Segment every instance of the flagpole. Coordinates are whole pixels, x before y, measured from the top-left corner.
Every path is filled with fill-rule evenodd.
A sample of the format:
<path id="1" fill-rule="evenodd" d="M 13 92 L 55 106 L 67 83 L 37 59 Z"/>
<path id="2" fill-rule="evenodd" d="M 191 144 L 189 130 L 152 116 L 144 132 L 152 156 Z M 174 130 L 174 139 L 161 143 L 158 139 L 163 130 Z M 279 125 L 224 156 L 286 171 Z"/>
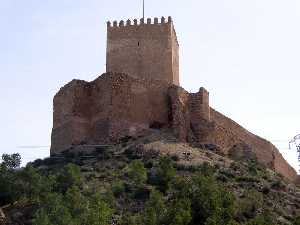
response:
<path id="1" fill-rule="evenodd" d="M 145 12 L 145 4 L 144 0 L 143 1 L 143 18 L 144 20 Z"/>

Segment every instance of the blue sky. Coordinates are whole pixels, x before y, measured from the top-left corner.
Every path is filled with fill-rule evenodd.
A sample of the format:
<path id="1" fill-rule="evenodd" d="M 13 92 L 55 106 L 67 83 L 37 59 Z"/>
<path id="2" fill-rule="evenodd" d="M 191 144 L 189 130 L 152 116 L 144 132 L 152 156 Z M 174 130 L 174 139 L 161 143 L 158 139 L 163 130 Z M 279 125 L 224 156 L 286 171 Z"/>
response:
<path id="1" fill-rule="evenodd" d="M 300 106 L 298 102 L 300 79 L 300 32 L 299 28 L 300 16 L 300 0 L 253 0 L 249 1 L 233 0 L 197 0 L 173 1 L 146 0 L 146 17 L 172 15 L 180 44 L 180 59 L 181 85 L 189 91 L 196 92 L 201 85 L 210 91 L 211 105 L 219 111 L 230 117 L 254 133 L 273 141 L 292 165 L 296 167 L 297 151 L 288 150 L 288 141 L 300 131 Z M 46 157 L 49 153 L 49 148 L 20 148 L 20 146 L 49 146 L 52 123 L 52 99 L 61 86 L 74 78 L 93 80 L 105 71 L 106 20 L 134 19 L 142 16 L 141 0 L 116 1 L 88 0 L 0 0 L 0 98 L 1 108 L 0 112 L 1 124 L 0 128 L 1 142 L 0 153 L 20 152 L 26 162 L 38 157 Z"/>

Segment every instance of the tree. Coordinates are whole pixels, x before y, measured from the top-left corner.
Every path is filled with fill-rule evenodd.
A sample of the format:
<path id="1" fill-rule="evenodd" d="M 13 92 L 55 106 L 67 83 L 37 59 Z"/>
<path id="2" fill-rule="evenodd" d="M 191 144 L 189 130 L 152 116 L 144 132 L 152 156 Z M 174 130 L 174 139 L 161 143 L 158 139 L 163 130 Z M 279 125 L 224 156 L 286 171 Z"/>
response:
<path id="1" fill-rule="evenodd" d="M 96 193 L 90 200 L 90 205 L 87 218 L 87 224 L 92 225 L 107 225 L 111 224 L 112 217 L 114 210 L 110 208 L 109 204 L 106 203 L 102 198 L 100 194 Z"/>
<path id="2" fill-rule="evenodd" d="M 81 168 L 76 165 L 72 164 L 67 164 L 59 174 L 56 179 L 57 185 L 56 189 L 61 192 L 64 193 L 70 188 L 73 186 L 81 186 L 83 183 L 83 178 L 80 169 Z"/>
<path id="3" fill-rule="evenodd" d="M 225 225 L 232 224 L 233 220 L 234 210 L 234 199 L 233 195 L 229 192 L 225 190 L 215 181 L 213 177 L 206 177 L 200 174 L 200 175 L 194 177 L 191 188 L 192 213 L 193 217 L 193 223 L 196 224 L 214 225 L 216 224 L 221 225 Z"/>
<path id="4" fill-rule="evenodd" d="M 163 192 L 164 194 L 170 187 L 171 181 L 173 180 L 176 174 L 176 171 L 173 165 L 173 160 L 172 162 L 171 158 L 164 156 L 159 159 L 158 167 L 157 165 L 156 170 L 157 176 L 156 180 L 156 184 L 158 185 L 159 190 Z"/>
<path id="5" fill-rule="evenodd" d="M 54 225 L 50 222 L 49 215 L 48 217 L 47 212 L 43 209 L 39 210 L 36 214 L 34 219 L 33 220 L 33 225 Z"/>
<path id="6" fill-rule="evenodd" d="M 191 211 L 191 203 L 189 199 L 184 198 L 182 199 L 175 199 L 168 208 L 167 217 L 165 223 L 165 224 L 174 225 L 187 225 L 191 222 L 192 218 Z"/>
<path id="7" fill-rule="evenodd" d="M 38 172 L 39 171 L 30 165 L 28 165 L 22 170 L 17 172 L 16 175 L 16 179 L 14 182 L 16 185 L 15 192 L 19 192 L 17 193 L 24 198 L 24 197 L 31 201 L 35 201 L 39 202 L 44 195 L 52 191 L 53 187 L 54 187 L 55 181 L 52 176 L 44 176 Z"/>
<path id="8" fill-rule="evenodd" d="M 8 169 L 15 169 L 20 167 L 21 163 L 21 157 L 19 153 L 16 153 L 12 154 L 3 154 L 2 157 L 2 166 Z"/>
<path id="9" fill-rule="evenodd" d="M 76 225 L 87 224 L 88 212 L 88 206 L 89 204 L 88 197 L 83 195 L 80 191 L 80 189 L 76 186 L 72 186 L 74 187 L 69 188 L 65 195 L 64 200 L 65 200 L 65 204 L 69 209 L 71 215 L 73 219 L 73 224 Z"/>
<path id="10" fill-rule="evenodd" d="M 19 188 L 16 184 L 17 177 L 16 176 L 16 171 L 15 169 L 20 167 L 21 159 L 20 155 L 16 153 L 11 155 L 7 154 L 3 154 L 2 157 L 2 162 L 0 165 L 0 206 L 6 204 L 11 203 L 15 201 L 20 197 L 17 193 L 18 188 Z"/>
<path id="11" fill-rule="evenodd" d="M 45 199 L 44 204 L 40 205 L 42 206 L 36 213 L 33 222 L 34 225 L 73 225 L 73 219 L 71 214 L 68 208 L 65 203 L 63 195 L 56 193 L 48 193 L 45 197 Z"/>
<path id="12" fill-rule="evenodd" d="M 134 182 L 136 186 L 140 186 L 146 182 L 147 178 L 147 172 L 142 161 L 138 160 L 135 160 L 130 163 L 129 168 L 128 174 L 129 176 Z"/>
<path id="13" fill-rule="evenodd" d="M 162 194 L 159 191 L 153 190 L 150 195 L 150 197 L 147 203 L 146 204 L 145 210 L 143 216 L 143 224 L 148 225 L 158 225 L 163 224 L 164 216 L 165 218 L 166 209 Z"/>

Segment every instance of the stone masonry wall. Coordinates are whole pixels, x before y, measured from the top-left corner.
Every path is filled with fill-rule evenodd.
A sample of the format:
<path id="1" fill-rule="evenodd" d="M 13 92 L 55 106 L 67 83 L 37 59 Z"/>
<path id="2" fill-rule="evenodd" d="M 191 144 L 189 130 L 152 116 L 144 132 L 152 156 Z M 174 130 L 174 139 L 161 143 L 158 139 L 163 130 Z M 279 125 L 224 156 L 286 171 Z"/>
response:
<path id="1" fill-rule="evenodd" d="M 90 86 L 87 82 L 78 80 L 74 80 L 62 88 L 54 98 L 53 105 L 54 110 L 53 113 L 53 130 L 51 140 L 52 140 L 51 151 L 52 152 L 54 148 L 65 149 L 71 144 L 78 144 L 88 136 L 89 124 L 89 118 L 91 113 L 89 105 L 91 104 L 89 96 L 90 94 Z"/>
<path id="2" fill-rule="evenodd" d="M 293 181 L 299 179 L 296 172 L 284 159 L 277 148 L 272 144 L 270 142 L 251 133 L 232 120 L 213 109 L 209 107 L 208 92 L 204 89 L 200 89 L 199 93 L 190 94 L 180 87 L 174 85 L 168 89 L 171 103 L 172 119 L 172 126 L 175 134 L 180 141 L 188 141 L 193 140 L 197 142 L 209 144 L 214 144 L 220 147 L 220 148 L 226 156 L 232 147 L 241 143 L 248 144 L 254 152 L 259 162 L 281 174 Z"/>
<path id="3" fill-rule="evenodd" d="M 229 149 L 234 145 L 240 142 L 245 143 L 252 147 L 254 151 L 259 162 L 272 169 L 282 174 L 287 177 L 291 180 L 297 180 L 297 174 L 295 170 L 288 164 L 279 151 L 273 144 L 266 140 L 258 136 L 251 133 L 232 120 L 211 108 L 211 119 L 215 124 L 215 138 L 214 142 L 220 146 L 226 151 L 225 153 L 227 154 Z"/>
<path id="4" fill-rule="evenodd" d="M 107 32 L 107 51 L 106 60 L 107 65 L 106 72 L 112 72 L 125 73 L 136 78 L 158 80 L 179 85 L 179 57 L 178 48 L 179 48 L 175 32 L 171 18 L 169 17 L 167 23 L 163 17 L 160 24 L 157 18 L 154 19 L 154 24 L 151 23 L 151 19 L 147 19 L 145 23 L 142 18 L 139 25 L 136 19 L 132 25 L 130 19 L 125 23 L 121 20 L 119 24 L 115 21 L 112 26 L 108 21 Z"/>
<path id="5" fill-rule="evenodd" d="M 136 79 L 125 74 L 108 73 L 103 75 L 91 82 L 87 82 L 78 80 L 74 80 L 61 89 L 54 98 L 54 121 L 52 133 L 51 154 L 59 153 L 75 145 L 90 144 L 102 144 L 117 140 L 122 136 L 133 135 L 144 129 L 147 129 L 154 124 L 162 126 L 168 126 L 169 120 L 169 111 L 167 91 L 168 87 L 166 83 L 162 82 L 143 79 Z"/>

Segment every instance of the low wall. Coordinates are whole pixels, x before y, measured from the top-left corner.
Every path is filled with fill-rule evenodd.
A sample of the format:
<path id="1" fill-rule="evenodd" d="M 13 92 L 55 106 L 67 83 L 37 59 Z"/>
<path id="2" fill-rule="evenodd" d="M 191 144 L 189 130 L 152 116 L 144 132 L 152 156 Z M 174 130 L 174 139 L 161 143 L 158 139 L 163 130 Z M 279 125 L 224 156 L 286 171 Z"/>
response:
<path id="1" fill-rule="evenodd" d="M 270 142 L 258 136 L 251 133 L 232 120 L 211 108 L 211 121 L 215 124 L 216 128 L 215 133 L 215 142 L 225 150 L 225 153 L 228 153 L 228 151 L 233 145 L 238 143 L 243 142 L 251 146 L 255 152 L 257 158 L 259 162 L 268 167 L 272 169 L 293 181 L 297 180 L 298 177 L 296 172 L 287 162 L 283 157 L 277 148 Z"/>

